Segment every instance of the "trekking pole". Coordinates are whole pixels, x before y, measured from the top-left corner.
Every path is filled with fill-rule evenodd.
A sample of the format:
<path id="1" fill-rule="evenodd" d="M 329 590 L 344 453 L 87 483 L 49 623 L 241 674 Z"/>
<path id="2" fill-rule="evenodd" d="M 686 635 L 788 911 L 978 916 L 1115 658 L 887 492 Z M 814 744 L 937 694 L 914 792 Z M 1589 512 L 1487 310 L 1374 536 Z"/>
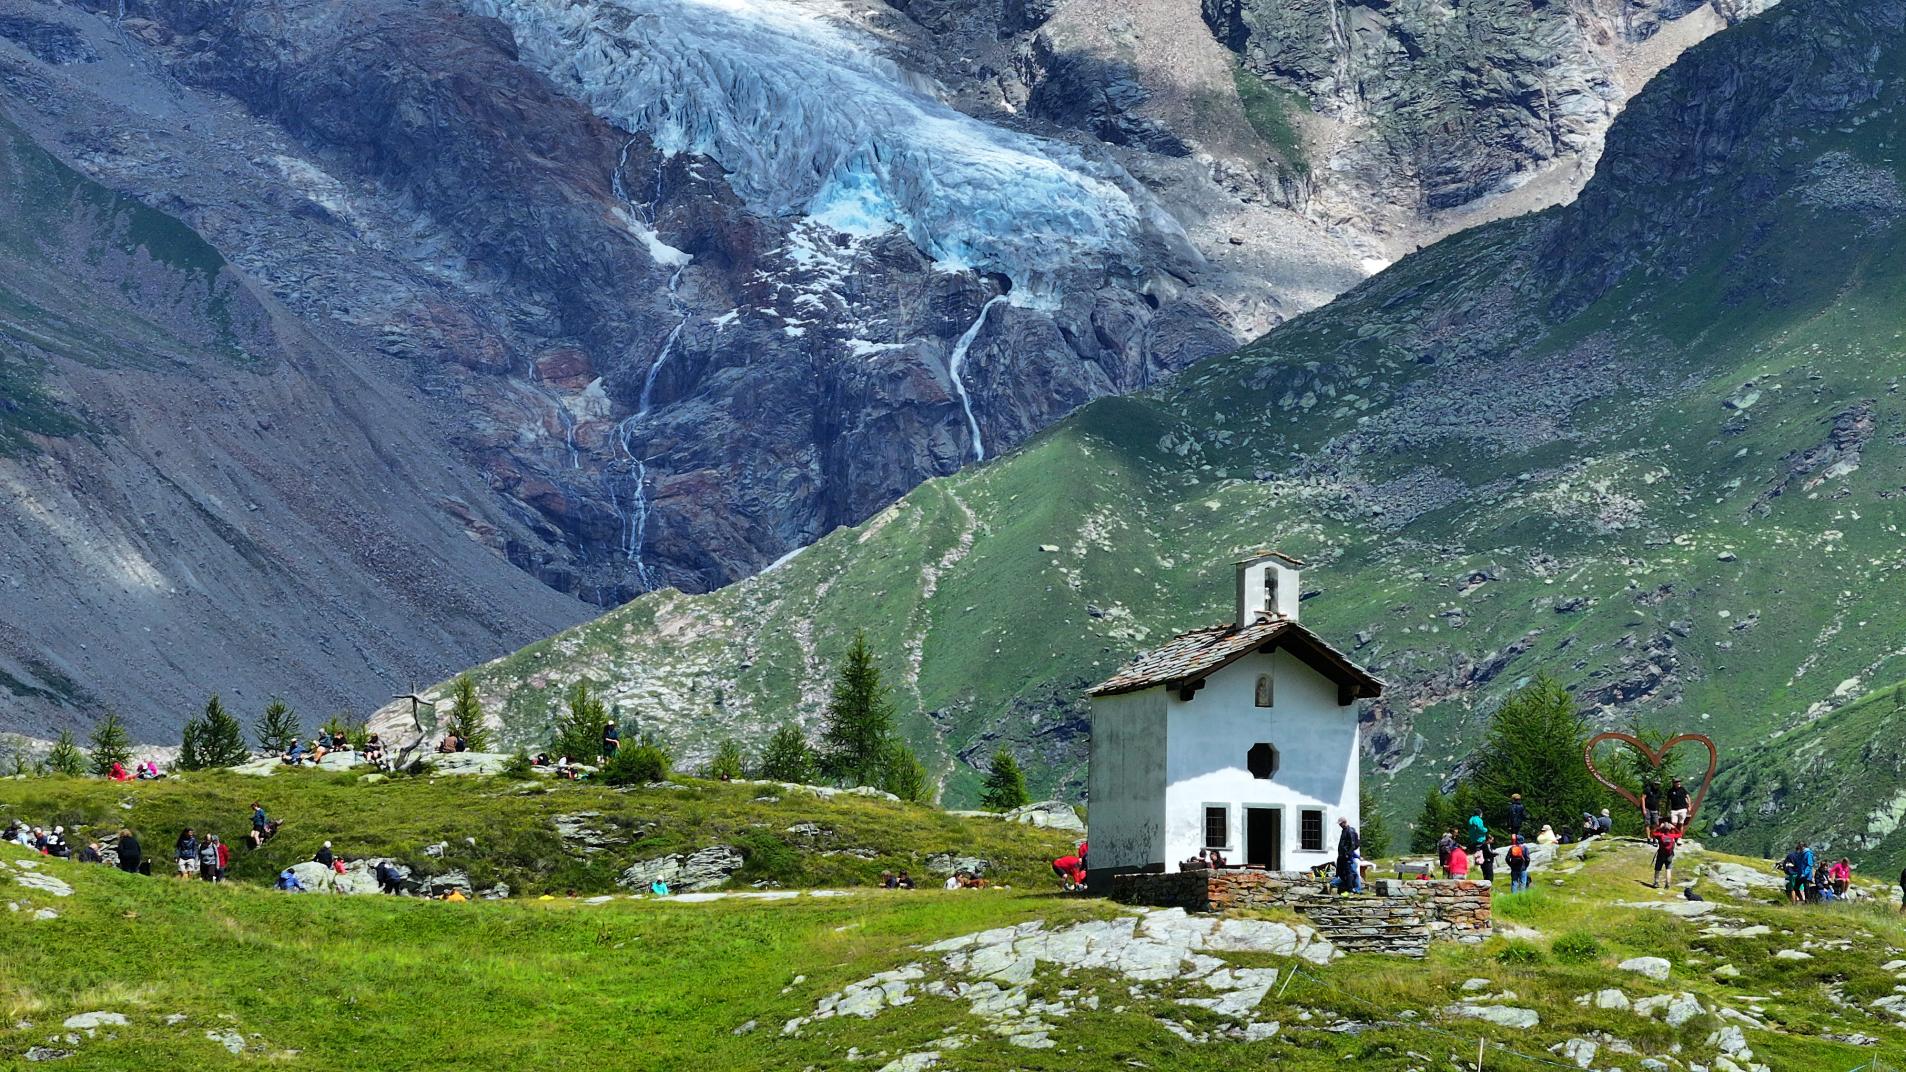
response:
<path id="1" fill-rule="evenodd" d="M 1478 1054 L 1475 1067 L 1476 1072 L 1483 1072 L 1483 1063 L 1486 1044 L 1486 1040 L 1478 1038 Z"/>

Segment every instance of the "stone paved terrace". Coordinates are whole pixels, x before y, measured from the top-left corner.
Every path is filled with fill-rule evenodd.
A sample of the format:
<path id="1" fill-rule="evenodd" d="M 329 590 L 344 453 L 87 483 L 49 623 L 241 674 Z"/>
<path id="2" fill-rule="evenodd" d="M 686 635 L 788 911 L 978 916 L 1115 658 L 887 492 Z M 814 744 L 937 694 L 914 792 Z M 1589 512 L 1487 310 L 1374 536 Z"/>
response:
<path id="1" fill-rule="evenodd" d="M 1126 904 L 1181 908 L 1193 912 L 1223 912 L 1240 909 L 1280 907 L 1298 911 L 1341 949 L 1422 956 L 1433 939 L 1479 940 L 1491 933 L 1491 887 L 1488 883 L 1465 881 L 1409 881 L 1384 879 L 1366 883 L 1364 894 L 1346 897 L 1335 895 L 1324 882 L 1305 872 L 1273 872 L 1242 867 L 1210 871 L 1118 875 L 1111 880 L 1110 898 Z"/>

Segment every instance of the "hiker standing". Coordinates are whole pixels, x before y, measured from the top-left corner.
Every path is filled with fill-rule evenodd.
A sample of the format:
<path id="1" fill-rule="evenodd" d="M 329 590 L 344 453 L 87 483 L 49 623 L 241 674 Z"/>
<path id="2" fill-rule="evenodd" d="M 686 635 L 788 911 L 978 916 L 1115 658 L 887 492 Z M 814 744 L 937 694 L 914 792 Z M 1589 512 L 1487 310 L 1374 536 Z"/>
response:
<path id="1" fill-rule="evenodd" d="M 601 743 L 602 753 L 601 763 L 605 763 L 618 752 L 620 741 L 620 736 L 615 720 L 611 719 L 604 726 Z"/>
<path id="2" fill-rule="evenodd" d="M 1678 828 L 1670 823 L 1662 823 L 1656 829 L 1652 839 L 1656 847 L 1654 863 L 1654 878 L 1650 885 L 1654 888 L 1672 887 L 1673 881 L 1673 861 L 1678 841 L 1682 836 Z M 1663 880 L 1664 873 L 1666 877 L 1665 884 Z"/>
<path id="3" fill-rule="evenodd" d="M 1358 830 L 1349 823 L 1347 817 L 1340 816 L 1338 822 L 1340 833 L 1337 848 L 1337 879 L 1340 894 L 1353 894 L 1361 891 L 1359 867 L 1360 837 Z"/>
<path id="4" fill-rule="evenodd" d="M 1511 893 L 1519 892 L 1528 888 L 1529 883 L 1528 874 L 1530 855 L 1528 847 L 1520 835 L 1512 834 L 1510 844 L 1505 853 L 1505 860 L 1509 868 L 1511 877 Z"/>
<path id="5" fill-rule="evenodd" d="M 219 846 L 216 836 L 208 834 L 199 846 L 198 852 L 200 877 L 206 882 L 217 883 L 221 877 L 219 861 Z"/>
<path id="6" fill-rule="evenodd" d="M 1658 780 L 1650 779 L 1644 783 L 1642 799 L 1645 829 L 1651 832 L 1658 829 L 1662 821 L 1662 791 Z"/>
<path id="7" fill-rule="evenodd" d="M 1507 815 L 1507 828 L 1512 837 L 1521 833 L 1523 826 L 1526 821 L 1526 810 L 1520 793 L 1514 793 L 1511 797 Z"/>
<path id="8" fill-rule="evenodd" d="M 181 879 L 188 879 L 199 870 L 198 853 L 198 841 L 192 829 L 188 827 L 183 830 L 175 844 L 175 850 L 178 874 Z"/>
<path id="9" fill-rule="evenodd" d="M 1471 845 L 1476 848 L 1480 848 L 1484 843 L 1488 835 L 1487 826 L 1482 816 L 1481 809 L 1478 805 L 1467 821 L 1467 831 Z"/>
<path id="10" fill-rule="evenodd" d="M 1482 882 L 1493 884 L 1495 873 L 1495 858 L 1496 846 L 1492 835 L 1486 835 L 1483 843 L 1479 863 Z"/>
<path id="11" fill-rule="evenodd" d="M 1786 891 L 1790 902 L 1802 902 L 1805 898 L 1805 888 L 1812 869 L 1812 857 L 1803 841 L 1783 859 L 1782 870 L 1787 874 Z M 1903 885 L 1906 885 L 1906 875 L 1903 875 Z"/>
<path id="12" fill-rule="evenodd" d="M 118 833 L 116 847 L 119 869 L 127 873 L 139 873 L 142 861 L 142 849 L 137 839 L 129 828 L 121 828 Z"/>
<path id="13" fill-rule="evenodd" d="M 1459 850 L 1458 842 L 1453 830 L 1446 830 L 1437 845 L 1439 864 L 1445 878 L 1450 878 L 1450 863 L 1452 855 Z"/>
<path id="14" fill-rule="evenodd" d="M 1670 820 L 1679 828 L 1685 830 L 1690 818 L 1690 796 L 1681 778 L 1675 777 L 1672 781 L 1668 793 L 1668 802 L 1670 810 Z"/>

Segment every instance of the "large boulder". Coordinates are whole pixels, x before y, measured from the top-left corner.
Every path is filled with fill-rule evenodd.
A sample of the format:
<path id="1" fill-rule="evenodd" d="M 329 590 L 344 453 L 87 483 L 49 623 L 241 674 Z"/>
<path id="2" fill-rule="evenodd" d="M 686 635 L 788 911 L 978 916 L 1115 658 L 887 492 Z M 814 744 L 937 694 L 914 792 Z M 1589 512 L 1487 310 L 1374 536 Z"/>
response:
<path id="1" fill-rule="evenodd" d="M 418 757 L 433 773 L 443 775 L 493 775 L 499 773 L 511 758 L 511 754 L 470 752 L 452 753 L 433 753 Z"/>
<path id="2" fill-rule="evenodd" d="M 326 754 L 317 764 L 318 768 L 329 771 L 342 771 L 369 765 L 362 757 L 361 753 L 354 751 L 339 751 Z"/>
<path id="3" fill-rule="evenodd" d="M 1007 811 L 1000 816 L 1003 820 L 1081 834 L 1086 833 L 1086 827 L 1073 806 L 1059 800 L 1047 800 L 1027 804 Z"/>
<path id="4" fill-rule="evenodd" d="M 410 868 L 387 858 L 365 858 L 347 861 L 345 873 L 341 874 L 314 861 L 307 861 L 293 865 L 291 869 L 305 889 L 312 892 L 327 892 L 354 895 L 373 895 L 380 892 L 376 877 L 376 868 L 380 863 L 391 862 L 404 879 L 404 888 L 408 891 L 412 888 Z"/>
<path id="5" fill-rule="evenodd" d="M 991 861 L 973 856 L 961 855 L 950 851 L 927 856 L 925 862 L 929 871 L 939 874 L 948 875 L 962 871 L 977 875 L 983 875 L 992 866 Z"/>
<path id="6" fill-rule="evenodd" d="M 257 776 L 271 776 L 286 766 L 278 756 L 265 756 L 251 759 L 228 768 L 232 772 L 241 774 Z"/>
<path id="7" fill-rule="evenodd" d="M 732 874 L 744 865 L 744 858 L 735 848 L 724 845 L 717 845 L 686 854 L 673 854 L 636 863 L 624 871 L 617 881 L 622 887 L 646 891 L 657 878 L 667 884 L 671 891 L 690 892 L 713 888 L 724 884 Z"/>

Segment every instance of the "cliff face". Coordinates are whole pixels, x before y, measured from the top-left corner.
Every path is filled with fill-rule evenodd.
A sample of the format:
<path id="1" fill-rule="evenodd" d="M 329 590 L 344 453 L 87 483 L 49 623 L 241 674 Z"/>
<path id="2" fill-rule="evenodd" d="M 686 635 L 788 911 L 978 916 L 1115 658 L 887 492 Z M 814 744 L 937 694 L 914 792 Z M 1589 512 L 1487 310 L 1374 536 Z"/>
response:
<path id="1" fill-rule="evenodd" d="M 1495 702 L 1538 671 L 1557 675 L 1598 723 L 1711 733 L 1725 758 L 1783 728 L 1802 727 L 1877 681 L 1894 680 L 1906 629 L 1888 608 L 1899 577 L 1906 425 L 1900 380 L 1906 213 L 1899 160 L 1903 5 L 1810 1 L 1773 10 L 1703 45 L 1658 78 L 1615 125 L 1598 175 L 1576 203 L 1450 237 L 1236 353 L 1199 363 L 1154 390 L 1089 405 L 998 464 L 927 484 L 861 527 L 825 539 L 774 570 L 717 593 L 650 597 L 478 670 L 509 731 L 533 739 L 567 683 L 586 678 L 691 756 L 725 734 L 749 738 L 789 717 L 818 720 L 832 663 L 858 627 L 883 651 L 915 744 L 935 757 L 955 800 L 977 790 L 976 768 L 1004 744 L 1057 792 L 1081 788 L 1087 716 L 1080 690 L 1163 637 L 1224 618 L 1237 556 L 1270 544 L 1306 559 L 1304 619 L 1391 684 L 1364 727 L 1375 784 L 1397 818 L 1460 766 Z M 1742 807 L 1717 794 L 1717 816 Z"/>
<path id="2" fill-rule="evenodd" d="M 1363 129 L 1319 87 L 1252 75 L 1254 31 L 1214 36 L 1193 0 L 1044 0 L 991 7 L 920 0 L 855 9 L 773 0 L 736 4 L 633 0 L 567 6 L 532 0 L 247 4 L 226 0 L 130 0 L 124 4 L 0 0 L 0 104 L 22 143 L 43 149 L 90 181 L 164 213 L 219 255 L 226 284 L 258 302 L 257 320 L 320 348 L 352 377 L 322 380 L 288 360 L 277 367 L 309 396 L 302 420 L 273 421 L 289 453 L 242 463 L 298 485 L 317 515 L 403 515 L 421 559 L 468 560 L 446 587 L 520 594 L 524 575 L 550 588 L 468 634 L 437 598 L 412 606 L 416 627 L 441 636 L 427 657 L 399 631 L 351 645 L 366 664 L 420 673 L 659 587 L 701 591 L 753 573 L 838 526 L 864 520 L 925 479 L 1003 453 L 1090 400 L 1146 387 L 1328 299 L 1450 222 L 1448 204 L 1495 212 L 1488 182 L 1448 188 L 1432 172 L 1340 168 L 1326 150 Z M 141 483 L 179 459 L 144 449 L 198 425 L 202 400 L 186 392 L 103 389 L 91 367 L 36 341 L 45 326 L 25 317 L 5 326 L 9 343 L 33 353 L 31 373 L 7 374 L 16 445 L 2 465 L 23 482 L 30 457 L 97 449 L 104 483 Z M 102 655 L 75 671 L 76 693 L 136 707 L 218 687 L 221 676 L 181 658 L 154 692 L 118 683 Z M 254 539 L 315 542 L 299 568 L 328 590 L 378 584 L 283 514 L 243 507 Z M 100 523 L 120 509 L 46 472 L 41 508 L 5 503 L 12 528 Z M 22 659 L 112 649 L 109 621 L 70 635 L 12 621 Z M 161 569 L 166 584 L 253 614 L 251 574 Z M 48 554 L 21 582 L 46 602 L 96 583 L 83 557 Z M 328 426 L 371 393 L 385 412 L 356 448 L 323 458 L 354 478 L 316 479 L 307 458 L 359 433 Z M 1536 81 L 1582 61 L 1578 38 L 1545 52 L 1488 54 Z M 21 724 L 49 725 L 84 708 L 34 693 Z M 166 509 L 144 525 L 183 547 L 205 538 Z M 1492 166 L 1514 172 L 1534 140 L 1490 139 Z M 456 492 L 398 493 L 387 472 L 429 473 Z M 1409 57 L 1422 78 L 1471 57 L 1445 49 Z M 367 669 L 323 702 L 381 697 Z M 1445 72 L 1464 93 L 1443 103 L 1459 112 L 1487 105 L 1468 76 Z M 1586 158 L 1587 136 L 1544 149 L 1540 163 Z M 1688 40 L 1720 25 L 1698 9 L 1672 24 Z M 260 373 L 244 366 L 221 376 L 236 405 Z M 1624 96 L 1620 86 L 1573 128 L 1593 132 Z M 72 277 L 98 289 L 123 283 L 97 264 Z M 209 624 L 189 639 L 201 651 L 225 642 Z M 135 349 L 139 338 L 105 322 L 98 329 Z M 1626 37 L 1593 54 L 1625 56 Z"/>

